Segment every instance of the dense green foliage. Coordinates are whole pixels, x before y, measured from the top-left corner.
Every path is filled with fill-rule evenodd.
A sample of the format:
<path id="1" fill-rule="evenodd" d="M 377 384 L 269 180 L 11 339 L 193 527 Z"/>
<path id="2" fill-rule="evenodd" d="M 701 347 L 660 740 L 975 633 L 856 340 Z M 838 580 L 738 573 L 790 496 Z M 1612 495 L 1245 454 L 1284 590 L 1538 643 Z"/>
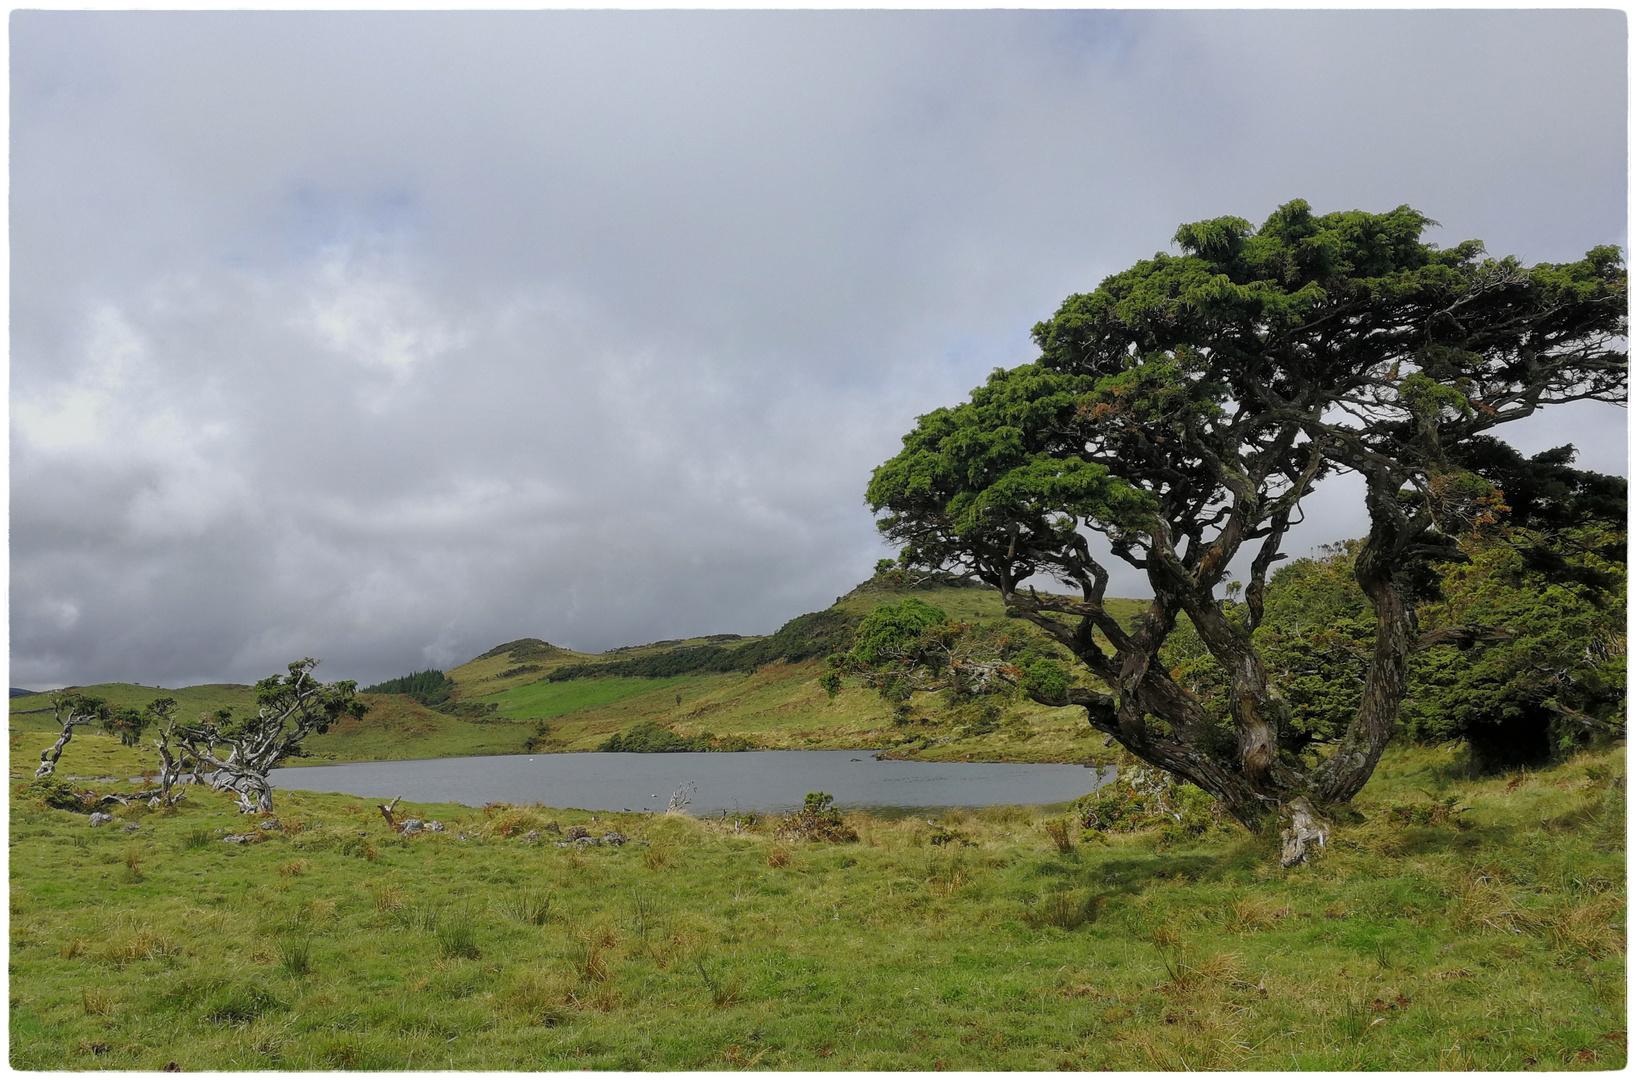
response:
<path id="1" fill-rule="evenodd" d="M 843 612 L 829 609 L 803 615 L 789 621 L 773 635 L 733 647 L 709 644 L 680 648 L 629 659 L 569 665 L 553 670 L 547 678 L 553 682 L 602 677 L 661 678 L 687 674 L 722 672 L 750 672 L 776 661 L 795 662 L 826 654 L 844 644 L 855 626 L 854 621 Z"/>
<path id="2" fill-rule="evenodd" d="M 361 692 L 381 694 L 402 694 L 429 707 L 438 705 L 448 700 L 455 683 L 439 669 L 429 669 L 382 682 L 366 688 Z"/>
<path id="3" fill-rule="evenodd" d="M 1432 597 L 1461 531 L 1488 523 L 1502 507 L 1496 484 L 1519 470 L 1551 501 L 1551 461 L 1523 461 L 1487 433 L 1554 404 L 1626 400 L 1626 272 L 1619 249 L 1599 246 L 1574 263 L 1529 265 L 1487 256 L 1477 240 L 1442 248 L 1421 239 L 1432 221 L 1406 205 L 1382 214 L 1350 211 L 1318 215 L 1298 199 L 1280 207 L 1258 228 L 1234 216 L 1182 225 L 1174 237 L 1182 255 L 1158 254 L 1067 300 L 1034 330 L 1038 361 L 995 373 L 962 404 L 922 415 L 898 454 L 875 470 L 866 496 L 906 567 L 964 571 L 1000 591 L 1004 602 L 1077 658 L 1075 678 L 1043 677 L 1027 690 L 1044 703 L 1084 707 L 1091 723 L 1142 760 L 1210 791 L 1245 825 L 1258 829 L 1274 806 L 1287 815 L 1344 803 L 1364 784 L 1395 729 L 1410 654 L 1418 647 L 1414 606 Z M 1309 715 L 1295 715 L 1255 632 L 1266 615 L 1268 576 L 1316 483 L 1342 472 L 1361 476 L 1371 528 L 1352 561 L 1368 624 L 1355 707 L 1322 757 L 1304 752 L 1320 734 Z M 1195 660 L 1225 687 L 1215 711 L 1176 681 L 1161 654 L 1181 626 L 1197 640 Z M 1110 558 L 1144 573 L 1154 602 L 1133 624 L 1120 621 L 1105 603 Z M 934 665 L 957 659 L 1023 686 L 1006 664 L 948 642 L 924 654 Z M 1225 606 L 1229 567 L 1250 563 L 1238 617 Z M 1024 584 L 1039 574 L 1056 578 L 1078 595 L 1040 596 Z"/>
<path id="4" fill-rule="evenodd" d="M 1420 741 L 1463 740 L 1480 769 L 1539 764 L 1585 744 L 1596 734 L 1623 730 L 1625 718 L 1625 480 L 1571 469 L 1572 453 L 1563 447 L 1527 459 L 1497 444 L 1484 449 L 1484 472 L 1496 482 L 1494 512 L 1461 537 L 1450 561 L 1433 565 L 1437 575 L 1415 611 L 1426 646 L 1410 656 L 1398 730 Z M 1254 638 L 1289 707 L 1279 744 L 1289 753 L 1336 739 L 1357 711 L 1373 645 L 1374 621 L 1355 574 L 1360 541 L 1330 547 L 1321 557 L 1297 560 L 1272 575 Z M 1192 629 L 1184 625 L 1168 642 L 1165 658 L 1176 678 L 1201 700 L 1228 735 L 1228 683 Z M 1229 617 L 1244 626 L 1249 614 L 1237 596 L 1225 606 Z"/>
<path id="5" fill-rule="evenodd" d="M 784 816 L 775 828 L 775 835 L 784 838 L 813 842 L 838 843 L 852 843 L 859 839 L 857 831 L 846 824 L 841 813 L 834 805 L 834 796 L 825 792 L 810 792 L 805 795 L 803 806 L 797 813 Z"/>
<path id="6" fill-rule="evenodd" d="M 706 732 L 690 737 L 680 736 L 650 720 L 640 721 L 622 734 L 614 734 L 595 749 L 604 752 L 647 753 L 702 752 L 707 751 L 743 751 L 756 749 L 755 744 L 746 739 L 734 736 L 718 739 L 714 734 Z"/>
<path id="7" fill-rule="evenodd" d="M 953 621 L 943 610 L 914 596 L 900 601 L 878 605 L 861 620 L 849 650 L 831 654 L 827 673 L 818 681 L 831 698 L 840 692 L 843 676 L 857 677 L 895 705 L 900 719 L 908 715 L 908 702 L 916 691 L 939 690 L 956 713 L 962 712 L 961 699 L 979 696 L 1011 697 L 1016 689 L 1061 697 L 1068 685 L 1055 648 L 1043 636 L 1015 624 Z M 977 735 L 993 729 L 999 717 L 998 707 L 990 705 L 977 716 L 959 716 L 968 731 Z"/>

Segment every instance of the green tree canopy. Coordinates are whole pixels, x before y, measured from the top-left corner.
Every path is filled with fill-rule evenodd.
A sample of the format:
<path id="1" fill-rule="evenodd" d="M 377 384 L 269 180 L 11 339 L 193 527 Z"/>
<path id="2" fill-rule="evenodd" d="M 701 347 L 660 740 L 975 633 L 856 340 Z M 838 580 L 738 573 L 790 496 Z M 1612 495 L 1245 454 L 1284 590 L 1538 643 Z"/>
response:
<path id="1" fill-rule="evenodd" d="M 1032 334 L 1041 354 L 1035 363 L 995 373 L 966 403 L 922 416 L 899 454 L 876 470 L 866 497 L 908 564 L 973 573 L 1069 650 L 1108 691 L 1070 686 L 1048 704 L 1076 704 L 1135 755 L 1205 789 L 1253 828 L 1275 807 L 1291 820 L 1352 797 L 1367 779 L 1392 732 L 1417 631 L 1414 600 L 1436 584 L 1435 561 L 1452 552 L 1452 534 L 1501 505 L 1502 494 L 1465 451 L 1489 430 L 1563 402 L 1625 399 L 1626 276 L 1619 249 L 1600 246 L 1575 263 L 1526 266 L 1513 258 L 1490 258 L 1477 240 L 1442 249 L 1421 239 L 1431 221 L 1413 209 L 1316 215 L 1299 199 L 1279 208 L 1259 229 L 1234 217 L 1183 225 L 1174 237 L 1182 255 L 1157 254 L 1065 303 Z M 1354 560 L 1354 575 L 1369 604 L 1372 644 L 1358 708 L 1330 753 L 1307 759 L 1279 747 L 1289 709 L 1252 637 L 1264 611 L 1268 575 L 1316 482 L 1342 471 L 1361 475 L 1371 527 Z M 1179 619 L 1186 619 L 1228 682 L 1230 738 L 1156 659 Z M 1110 558 L 1144 572 L 1154 600 L 1136 627 L 1124 627 L 1103 607 Z M 1220 595 L 1230 564 L 1242 553 L 1251 559 L 1243 620 L 1229 618 Z M 1038 595 L 1023 586 L 1035 574 L 1048 574 L 1077 590 L 1071 598 Z"/>

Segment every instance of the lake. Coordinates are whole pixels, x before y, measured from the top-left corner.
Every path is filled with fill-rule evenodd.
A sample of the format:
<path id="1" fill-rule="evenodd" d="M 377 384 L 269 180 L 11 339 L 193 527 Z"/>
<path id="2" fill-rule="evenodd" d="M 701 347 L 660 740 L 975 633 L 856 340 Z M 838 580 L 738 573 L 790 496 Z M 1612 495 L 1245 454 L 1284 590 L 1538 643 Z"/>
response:
<path id="1" fill-rule="evenodd" d="M 875 760 L 867 750 L 851 751 L 775 751 L 654 754 L 588 753 L 494 756 L 362 763 L 276 769 L 270 777 L 273 787 L 349 794 L 384 800 L 399 796 L 414 802 L 448 802 L 477 806 L 494 801 L 596 811 L 665 811 L 673 793 L 682 785 L 695 785 L 687 811 L 696 814 L 791 812 L 801 806 L 808 791 L 832 793 L 838 806 L 888 813 L 947 807 L 1054 804 L 1076 799 L 1113 778 L 1114 770 L 1062 764 L 973 763 Z"/>

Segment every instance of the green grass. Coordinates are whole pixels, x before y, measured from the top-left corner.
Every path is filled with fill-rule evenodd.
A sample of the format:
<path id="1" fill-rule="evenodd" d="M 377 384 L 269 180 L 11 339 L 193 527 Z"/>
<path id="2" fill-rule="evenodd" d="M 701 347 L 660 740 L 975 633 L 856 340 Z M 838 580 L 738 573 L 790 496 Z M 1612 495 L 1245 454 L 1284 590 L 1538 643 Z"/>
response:
<path id="1" fill-rule="evenodd" d="M 920 700 L 909 722 L 896 722 L 889 708 L 874 692 L 849 686 L 835 700 L 826 697 L 816 682 L 825 669 L 823 660 L 767 664 L 756 672 L 700 674 L 658 679 L 608 678 L 549 683 L 545 676 L 562 664 L 638 657 L 704 643 L 707 638 L 618 649 L 595 657 L 561 651 L 547 655 L 483 657 L 451 670 L 456 698 L 498 704 L 495 718 L 549 722 L 550 736 L 543 750 L 587 751 L 642 720 L 653 720 L 687 738 L 703 733 L 743 737 L 767 749 L 871 749 L 928 760 L 999 760 L 1041 762 L 1101 762 L 1113 759 L 1077 709 L 1047 709 L 1021 699 L 1008 703 L 1002 723 L 985 734 L 965 734 L 946 706 L 935 699 Z M 1003 620 L 1004 607 L 993 590 L 939 587 L 914 591 L 958 620 Z M 839 600 L 838 609 L 858 616 L 905 593 L 871 580 Z M 1142 609 L 1142 601 L 1114 600 L 1109 605 L 1123 619 Z M 538 670 L 500 678 L 521 665 L 519 660 L 538 665 Z M 519 748 L 533 727 L 515 736 Z"/>
<path id="2" fill-rule="evenodd" d="M 14 793 L 11 805 L 11 1065 L 27 1069 L 412 1069 L 916 1069 L 1611 1069 L 1625 1066 L 1624 750 L 1593 753 L 1552 769 L 1474 782 L 1456 779 L 1447 753 L 1394 749 L 1316 863 L 1281 872 L 1270 840 L 1232 829 L 1168 848 L 1156 833 L 1120 836 L 1059 851 L 1044 827 L 1062 811 L 1008 808 L 892 821 L 849 814 L 861 842 L 835 846 L 779 840 L 766 821 L 736 833 L 732 821 L 517 808 L 399 807 L 403 812 L 444 821 L 451 831 L 399 839 L 365 799 L 281 791 L 265 842 L 239 848 L 215 837 L 248 828 L 226 798 L 201 792 L 169 816 L 137 812 L 93 831 L 81 815 L 41 808 Z M 1393 823 L 1391 806 L 1452 793 L 1468 811 L 1436 827 Z M 635 835 L 624 848 L 557 849 L 550 821 Z M 939 829 L 963 834 L 970 843 L 931 844 Z"/>
<path id="3" fill-rule="evenodd" d="M 497 715 L 510 719 L 551 719 L 571 712 L 614 703 L 637 695 L 650 694 L 668 689 L 686 680 L 686 676 L 654 679 L 623 678 L 574 680 L 556 683 L 541 681 L 512 689 L 481 699 L 499 704 Z"/>

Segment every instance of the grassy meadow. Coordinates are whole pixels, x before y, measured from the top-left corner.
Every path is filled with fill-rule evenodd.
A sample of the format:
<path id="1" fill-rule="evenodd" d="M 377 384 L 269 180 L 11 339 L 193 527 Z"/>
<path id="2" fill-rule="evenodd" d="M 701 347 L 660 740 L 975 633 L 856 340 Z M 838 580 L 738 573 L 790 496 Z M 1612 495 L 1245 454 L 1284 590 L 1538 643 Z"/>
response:
<path id="1" fill-rule="evenodd" d="M 101 828 L 18 793 L 33 764 L 14 734 L 11 807 L 11 1065 L 31 1069 L 555 1069 L 1605 1069 L 1626 1064 L 1624 748 L 1588 753 L 1550 769 L 1464 781 L 1448 751 L 1393 749 L 1315 863 L 1280 871 L 1271 839 L 1224 826 L 1198 837 L 1070 832 L 1067 852 L 1047 834 L 1048 810 L 1004 808 L 891 821 L 849 814 L 858 843 L 812 843 L 777 834 L 775 821 L 740 822 L 524 807 L 401 806 L 400 812 L 445 822 L 448 832 L 397 837 L 364 799 L 279 791 L 274 828 L 237 814 L 226 797 L 201 791 L 165 814 L 132 807 Z M 76 736 L 61 771 L 131 775 L 141 759 L 105 736 Z M 622 847 L 560 848 L 550 823 L 630 834 Z M 260 843 L 224 844 L 225 833 L 255 832 Z"/>

